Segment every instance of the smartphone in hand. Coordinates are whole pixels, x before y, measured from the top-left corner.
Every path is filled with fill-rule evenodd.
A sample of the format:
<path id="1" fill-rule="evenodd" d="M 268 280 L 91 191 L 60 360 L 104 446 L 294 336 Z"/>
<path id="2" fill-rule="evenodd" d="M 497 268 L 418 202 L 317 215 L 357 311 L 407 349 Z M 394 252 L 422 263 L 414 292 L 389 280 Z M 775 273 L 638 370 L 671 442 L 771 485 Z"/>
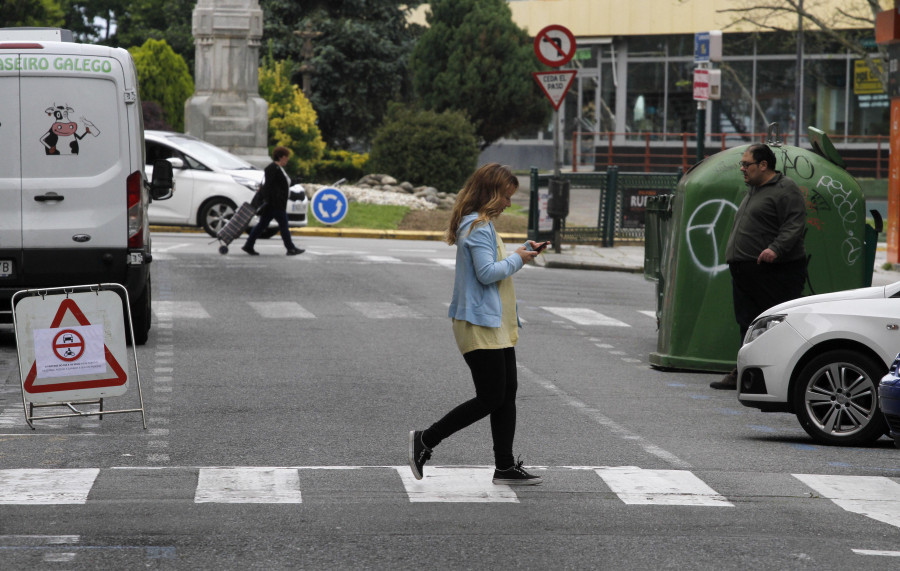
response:
<path id="1" fill-rule="evenodd" d="M 546 241 L 544 242 L 539 244 L 535 250 L 538 253 L 542 252 L 546 247 L 550 245 L 550 241 Z"/>

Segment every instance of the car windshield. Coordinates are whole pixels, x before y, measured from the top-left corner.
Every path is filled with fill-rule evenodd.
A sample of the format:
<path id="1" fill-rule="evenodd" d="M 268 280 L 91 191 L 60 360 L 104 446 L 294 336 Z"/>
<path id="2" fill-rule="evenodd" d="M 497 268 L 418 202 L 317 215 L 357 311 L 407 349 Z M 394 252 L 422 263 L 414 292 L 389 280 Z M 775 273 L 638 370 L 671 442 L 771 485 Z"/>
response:
<path id="1" fill-rule="evenodd" d="M 179 137 L 170 138 L 185 150 L 185 151 L 210 167 L 214 167 L 225 170 L 256 170 L 258 169 L 246 161 L 220 148 L 195 138 Z"/>

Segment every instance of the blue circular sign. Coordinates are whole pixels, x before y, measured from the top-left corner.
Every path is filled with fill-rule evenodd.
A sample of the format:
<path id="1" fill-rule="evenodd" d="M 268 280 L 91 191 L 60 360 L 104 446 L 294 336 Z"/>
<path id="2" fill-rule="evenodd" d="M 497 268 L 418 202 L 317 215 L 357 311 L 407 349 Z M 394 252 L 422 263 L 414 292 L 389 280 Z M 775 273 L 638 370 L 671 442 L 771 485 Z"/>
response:
<path id="1" fill-rule="evenodd" d="M 313 197 L 311 205 L 314 217 L 322 223 L 330 225 L 339 223 L 347 213 L 348 209 L 348 201 L 344 194 L 338 189 L 330 187 L 326 187 L 319 190 Z"/>

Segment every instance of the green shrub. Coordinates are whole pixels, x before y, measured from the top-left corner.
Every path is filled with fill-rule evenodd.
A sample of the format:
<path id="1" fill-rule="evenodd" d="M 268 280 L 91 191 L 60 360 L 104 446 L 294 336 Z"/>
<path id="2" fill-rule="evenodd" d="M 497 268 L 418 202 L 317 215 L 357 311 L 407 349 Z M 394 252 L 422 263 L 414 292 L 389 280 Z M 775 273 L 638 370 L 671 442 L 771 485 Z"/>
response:
<path id="1" fill-rule="evenodd" d="M 307 178 L 313 173 L 315 164 L 322 158 L 325 148 L 317 123 L 317 115 L 311 104 L 298 87 L 289 81 L 295 65 L 291 60 L 275 61 L 268 56 L 259 70 L 259 93 L 268 103 L 268 142 L 270 147 L 283 146 L 290 149 L 293 153 L 286 169 L 291 174 Z"/>
<path id="2" fill-rule="evenodd" d="M 194 93 L 194 84 L 186 63 L 183 58 L 172 50 L 165 40 L 148 39 L 142 46 L 129 48 L 137 70 L 140 97 L 143 102 L 156 102 L 161 106 L 165 122 L 178 131 L 184 131 L 184 103 Z"/>
<path id="3" fill-rule="evenodd" d="M 313 182 L 325 184 L 330 184 L 341 179 L 354 182 L 366 174 L 366 170 L 369 160 L 369 153 L 362 154 L 344 150 L 336 150 L 326 147 L 323 157 L 313 165 Z"/>
<path id="4" fill-rule="evenodd" d="M 445 192 L 457 192 L 476 166 L 479 151 L 474 127 L 460 111 L 446 111 L 441 113 L 411 109 L 399 104 L 392 104 L 381 127 L 377 131 L 372 143 L 369 170 L 389 174 L 399 180 L 405 180 L 415 185 L 429 185 Z"/>

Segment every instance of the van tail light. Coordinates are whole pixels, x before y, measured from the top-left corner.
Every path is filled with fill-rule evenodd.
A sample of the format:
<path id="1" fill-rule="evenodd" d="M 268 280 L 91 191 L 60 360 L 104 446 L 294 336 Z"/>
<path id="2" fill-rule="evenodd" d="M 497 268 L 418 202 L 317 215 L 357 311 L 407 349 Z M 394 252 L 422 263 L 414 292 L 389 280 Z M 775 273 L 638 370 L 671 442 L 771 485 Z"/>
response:
<path id="1" fill-rule="evenodd" d="M 142 197 L 142 189 L 143 179 L 141 171 L 135 171 L 126 179 L 128 212 L 128 248 L 142 248 L 144 245 Z"/>

